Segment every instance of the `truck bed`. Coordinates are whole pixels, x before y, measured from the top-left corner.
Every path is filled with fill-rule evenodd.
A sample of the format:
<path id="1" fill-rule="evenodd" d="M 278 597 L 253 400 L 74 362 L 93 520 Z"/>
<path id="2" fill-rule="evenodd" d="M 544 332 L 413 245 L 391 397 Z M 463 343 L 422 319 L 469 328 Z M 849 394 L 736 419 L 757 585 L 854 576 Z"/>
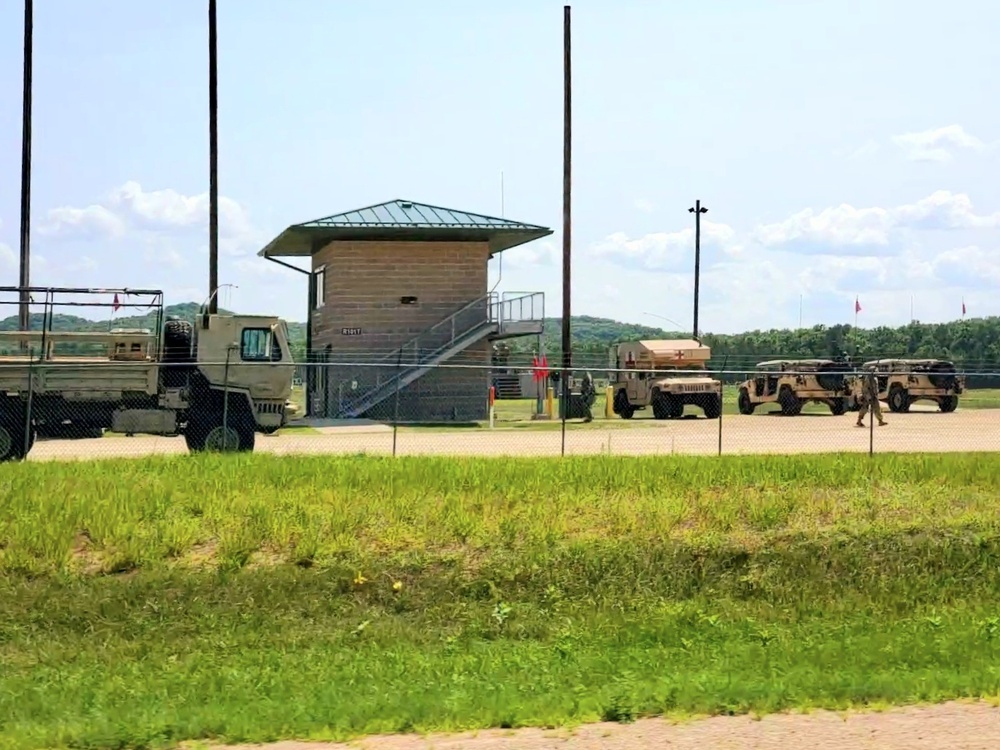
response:
<path id="1" fill-rule="evenodd" d="M 116 361 L 98 357 L 59 357 L 42 361 L 29 362 L 26 356 L 0 356 L 0 392 L 13 393 L 27 393 L 30 375 L 33 395 L 58 395 L 70 400 L 79 399 L 88 401 L 120 398 L 123 393 L 144 393 L 152 395 L 158 391 L 159 364 L 155 362 L 133 361 Z"/>

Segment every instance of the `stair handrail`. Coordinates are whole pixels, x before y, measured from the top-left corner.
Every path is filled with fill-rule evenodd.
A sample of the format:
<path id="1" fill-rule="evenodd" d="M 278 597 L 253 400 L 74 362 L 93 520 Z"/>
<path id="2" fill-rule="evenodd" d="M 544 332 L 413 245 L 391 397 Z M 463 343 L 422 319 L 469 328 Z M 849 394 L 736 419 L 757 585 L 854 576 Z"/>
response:
<path id="1" fill-rule="evenodd" d="M 474 299 L 427 328 L 386 355 L 373 361 L 368 365 L 360 367 L 349 376 L 337 381 L 338 386 L 354 380 L 357 373 L 376 368 L 376 383 L 344 405 L 359 401 L 396 380 L 400 374 L 399 368 L 392 368 L 392 376 L 385 380 L 378 377 L 378 373 L 388 364 L 398 364 L 410 367 L 419 366 L 423 360 L 429 359 L 453 344 L 456 339 L 481 324 L 496 322 L 493 309 L 498 295 L 493 291 Z M 420 348 L 418 344 L 430 334 L 446 325 L 450 325 L 451 329 L 449 338 L 445 343 L 429 351 L 424 358 L 419 357 Z M 456 330 L 456 322 L 459 316 L 486 301 L 486 316 L 475 324 L 460 331 Z M 417 356 L 411 360 L 404 357 L 405 352 L 412 347 Z"/>

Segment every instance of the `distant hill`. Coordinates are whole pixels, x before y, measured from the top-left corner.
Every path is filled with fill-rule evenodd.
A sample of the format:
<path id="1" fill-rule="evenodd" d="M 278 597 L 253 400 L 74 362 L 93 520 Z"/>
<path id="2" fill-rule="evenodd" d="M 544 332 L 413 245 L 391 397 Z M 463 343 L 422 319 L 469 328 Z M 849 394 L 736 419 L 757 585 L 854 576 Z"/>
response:
<path id="1" fill-rule="evenodd" d="M 73 315 L 57 313 L 52 316 L 52 331 L 107 331 L 113 328 L 140 328 L 155 329 L 157 324 L 156 310 L 140 315 L 116 315 L 104 320 L 95 320 Z M 288 322 L 288 326 L 293 355 L 296 361 L 305 361 L 305 323 Z M 164 320 L 170 315 L 193 322 L 200 308 L 199 303 L 187 302 L 163 307 Z M 0 320 L 0 331 L 10 331 L 17 330 L 19 325 L 18 317 L 14 315 Z M 39 330 L 43 325 L 43 317 L 41 313 L 33 313 L 30 318 L 30 326 L 32 330 Z M 220 308 L 219 312 L 226 313 L 232 312 Z"/>

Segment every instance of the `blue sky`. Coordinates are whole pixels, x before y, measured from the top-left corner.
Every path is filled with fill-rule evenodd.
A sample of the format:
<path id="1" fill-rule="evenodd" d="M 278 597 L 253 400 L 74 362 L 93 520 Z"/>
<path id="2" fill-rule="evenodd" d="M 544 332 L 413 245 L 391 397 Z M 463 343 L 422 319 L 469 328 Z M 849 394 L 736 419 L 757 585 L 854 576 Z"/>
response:
<path id="1" fill-rule="evenodd" d="M 926 322 L 957 318 L 964 298 L 971 316 L 1000 314 L 1000 199 L 995 176 L 1000 158 L 1000 113 L 994 76 L 1000 65 L 1000 3 L 905 1 L 709 0 L 698 3 L 581 0 L 573 4 L 574 146 L 573 200 L 573 311 L 656 325 L 660 315 L 689 326 L 692 294 L 692 219 L 686 210 L 699 198 L 709 208 L 703 234 L 702 325 L 712 332 L 798 324 L 800 296 L 805 324 L 852 322 L 855 296 L 861 297 L 860 325 L 903 324 L 911 314 Z M 286 225 L 399 197 L 488 214 L 501 213 L 500 174 L 504 175 L 506 216 L 555 228 L 554 236 L 506 254 L 500 290 L 543 290 L 549 311 L 560 310 L 562 79 L 562 3 L 540 0 L 350 3 L 297 0 L 219 0 L 221 257 L 224 306 L 305 318 L 305 278 L 256 257 L 256 252 Z M 118 0 L 48 0 L 36 3 L 32 226 L 33 284 L 163 287 L 168 302 L 199 301 L 207 294 L 207 2 L 125 3 Z M 0 5 L 0 281 L 17 283 L 21 70 L 21 3 Z"/>

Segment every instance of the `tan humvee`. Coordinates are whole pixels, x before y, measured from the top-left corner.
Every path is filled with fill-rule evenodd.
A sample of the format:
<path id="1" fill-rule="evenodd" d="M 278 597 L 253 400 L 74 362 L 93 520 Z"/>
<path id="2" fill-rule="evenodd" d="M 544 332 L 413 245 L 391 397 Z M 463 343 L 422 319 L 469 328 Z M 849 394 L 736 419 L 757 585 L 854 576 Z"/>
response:
<path id="1" fill-rule="evenodd" d="M 682 417 L 685 406 L 692 405 L 701 408 L 707 418 L 716 419 L 722 414 L 722 383 L 705 372 L 711 349 L 694 340 L 645 340 L 635 342 L 621 343 L 612 349 L 616 371 L 611 384 L 614 390 L 612 407 L 614 412 L 625 419 L 631 418 L 636 410 L 651 406 L 656 419 L 666 419 Z"/>
<path id="2" fill-rule="evenodd" d="M 757 406 L 764 404 L 780 404 L 782 414 L 792 416 L 800 414 L 803 406 L 808 402 L 825 403 L 834 415 L 841 415 L 854 406 L 855 398 L 853 391 L 853 369 L 849 363 L 828 359 L 805 359 L 801 360 L 775 360 L 758 363 L 754 375 L 739 385 L 738 406 L 740 413 L 746 415 L 753 414 Z"/>
<path id="3" fill-rule="evenodd" d="M 295 366 L 291 356 L 286 322 L 271 316 L 199 314 L 194 323 L 167 319 L 159 329 L 112 329 L 108 331 L 51 331 L 51 311 L 46 312 L 47 327 L 41 330 L 0 332 L 0 347 L 9 352 L 0 358 L 0 461 L 26 457 L 37 434 L 90 436 L 105 428 L 126 434 L 183 435 L 190 450 L 253 450 L 255 432 L 272 433 L 285 424 Z M 86 290 L 32 289 L 50 294 L 59 292 L 108 294 L 111 290 Z M 130 289 L 129 295 L 144 293 Z M 17 288 L 0 288 L 0 293 Z"/>
<path id="4" fill-rule="evenodd" d="M 912 403 L 919 400 L 929 400 L 936 403 L 941 412 L 954 412 L 958 405 L 959 395 L 965 391 L 965 377 L 958 374 L 954 362 L 938 359 L 879 359 L 864 363 L 863 369 L 874 368 L 879 388 L 879 398 L 887 403 L 890 410 L 898 413 L 908 411 Z"/>

